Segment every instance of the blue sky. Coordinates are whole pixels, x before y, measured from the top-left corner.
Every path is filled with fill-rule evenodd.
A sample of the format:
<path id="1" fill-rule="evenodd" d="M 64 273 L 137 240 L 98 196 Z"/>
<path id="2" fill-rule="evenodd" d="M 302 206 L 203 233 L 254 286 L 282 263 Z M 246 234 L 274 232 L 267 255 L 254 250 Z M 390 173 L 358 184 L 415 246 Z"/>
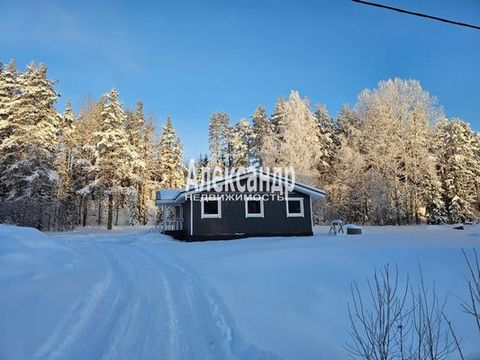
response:
<path id="1" fill-rule="evenodd" d="M 169 114 L 184 144 L 187 158 L 207 150 L 208 121 L 211 112 L 226 111 L 233 120 L 249 116 L 260 103 L 271 110 L 277 98 L 295 89 L 315 103 L 326 104 L 332 116 L 336 116 L 343 102 L 354 105 L 358 93 L 365 88 L 373 88 L 379 80 L 395 77 L 419 79 L 426 90 L 438 98 L 448 117 L 459 117 L 469 121 L 475 130 L 480 130 L 480 31 L 463 28 L 356 4 L 348 0 L 312 1 L 249 1 L 49 1 L 0 0 L 0 60 L 5 62 L 13 58 L 21 68 L 32 60 L 47 63 L 51 79 L 58 80 L 57 88 L 63 94 L 60 106 L 69 97 L 77 111 L 88 94 L 96 98 L 115 86 L 126 106 L 133 107 L 137 99 L 143 100 L 147 115 L 153 116 L 159 126 Z M 382 3 L 480 25 L 480 2 L 476 0 L 382 0 Z"/>

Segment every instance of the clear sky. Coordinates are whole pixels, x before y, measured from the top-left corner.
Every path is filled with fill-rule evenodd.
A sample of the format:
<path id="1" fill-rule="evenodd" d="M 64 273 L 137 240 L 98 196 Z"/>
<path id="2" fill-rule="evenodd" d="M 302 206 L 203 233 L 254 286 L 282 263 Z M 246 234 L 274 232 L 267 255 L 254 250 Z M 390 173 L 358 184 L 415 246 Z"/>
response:
<path id="1" fill-rule="evenodd" d="M 295 89 L 315 103 L 326 104 L 332 116 L 337 115 L 342 103 L 354 104 L 358 93 L 365 88 L 373 88 L 379 80 L 395 77 L 419 79 L 426 90 L 438 98 L 448 117 L 459 117 L 469 121 L 475 130 L 480 130 L 480 31 L 409 16 L 357 4 L 348 0 L 284 1 L 238 0 L 210 1 L 52 1 L 0 0 L 0 60 L 5 62 L 13 58 L 22 68 L 32 60 L 47 63 L 51 79 L 58 80 L 57 88 L 62 94 L 61 108 L 66 98 L 70 98 L 77 111 L 88 94 L 96 98 L 113 87 L 117 88 L 126 106 L 133 106 L 138 98 L 144 102 L 146 114 L 154 117 L 160 126 L 169 114 L 185 146 L 187 158 L 207 150 L 208 123 L 211 112 L 224 111 L 234 120 L 249 116 L 260 103 L 271 111 L 277 98 Z M 377 0 L 382 3 L 480 25 L 480 0 Z"/>

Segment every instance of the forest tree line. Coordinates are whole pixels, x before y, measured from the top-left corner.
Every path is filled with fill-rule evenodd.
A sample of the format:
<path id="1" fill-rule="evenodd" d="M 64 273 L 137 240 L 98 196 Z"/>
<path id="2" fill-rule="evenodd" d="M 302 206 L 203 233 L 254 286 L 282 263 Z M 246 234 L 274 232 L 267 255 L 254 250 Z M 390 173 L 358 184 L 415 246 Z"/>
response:
<path id="1" fill-rule="evenodd" d="M 345 221 L 366 224 L 401 224 L 457 222 L 477 219 L 480 211 L 480 135 L 472 130 L 467 122 L 455 118 L 446 119 L 441 106 L 414 80 L 394 79 L 380 82 L 376 89 L 362 91 L 353 107 L 345 105 L 336 119 L 331 118 L 325 105 L 316 105 L 313 109 L 307 99 L 292 91 L 288 98 L 279 98 L 271 115 L 263 106 L 258 106 L 253 115 L 232 124 L 227 113 L 212 113 L 209 128 L 209 154 L 197 157 L 197 166 L 237 167 L 250 165 L 267 167 L 294 166 L 298 180 L 326 189 L 328 198 L 315 208 L 317 222 L 339 218 Z M 133 109 L 123 108 L 117 91 L 113 89 L 98 100 L 88 99 L 76 115 L 68 101 L 62 114 L 56 108 L 59 95 L 52 80 L 48 79 L 46 66 L 32 63 L 23 71 L 18 70 L 13 61 L 0 68 L 0 221 L 33 226 L 43 229 L 66 229 L 87 224 L 87 218 L 95 218 L 96 225 L 105 225 L 110 228 L 118 223 L 119 208 L 128 214 L 128 223 L 132 225 L 154 222 L 156 217 L 154 204 L 155 192 L 161 188 L 180 188 L 184 186 L 185 168 L 182 146 L 169 117 L 158 138 L 155 134 L 154 119 L 146 119 L 141 101 Z"/>
<path id="2" fill-rule="evenodd" d="M 267 167 L 293 165 L 298 180 L 323 188 L 327 191 L 326 202 L 316 207 L 316 221 L 322 222 L 337 218 L 350 222 L 376 225 L 460 222 L 476 220 L 480 212 L 480 133 L 473 132 L 468 123 L 457 118 L 447 119 L 437 101 L 415 80 L 394 79 L 380 82 L 375 90 L 362 90 L 354 107 L 344 105 L 338 117 L 333 120 L 324 105 L 317 105 L 312 109 L 308 101 L 293 90 L 288 98 L 279 98 L 272 114 L 267 116 L 265 108 L 260 105 L 251 117 L 251 123 L 245 119 L 230 125 L 228 114 L 222 113 L 212 114 L 209 130 L 210 158 L 202 157 L 198 161 L 211 166 L 229 167 L 253 165 Z"/>
<path id="3" fill-rule="evenodd" d="M 134 110 L 122 108 L 118 93 L 114 88 L 98 100 L 87 100 L 76 116 L 67 100 L 64 113 L 59 113 L 55 108 L 59 95 L 54 86 L 54 82 L 48 78 L 46 65 L 32 63 L 23 72 L 18 70 L 13 61 L 0 68 L 0 221 L 36 227 L 42 229 L 70 229 L 79 225 L 87 226 L 87 216 L 95 216 L 97 225 L 106 225 L 109 230 L 118 222 L 119 208 L 126 209 L 129 225 L 146 224 L 154 220 L 155 212 L 151 210 L 156 191 L 160 188 L 178 188 L 184 185 L 184 170 L 182 146 L 168 117 L 158 140 L 154 138 L 155 130 L 153 120 L 145 119 L 142 102 L 138 102 Z"/>

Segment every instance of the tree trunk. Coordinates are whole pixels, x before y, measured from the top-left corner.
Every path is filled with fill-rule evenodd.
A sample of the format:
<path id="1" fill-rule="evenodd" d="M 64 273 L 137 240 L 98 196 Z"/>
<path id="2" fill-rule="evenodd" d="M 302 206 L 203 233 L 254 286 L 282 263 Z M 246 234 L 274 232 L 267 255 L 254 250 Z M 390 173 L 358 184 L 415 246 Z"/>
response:
<path id="1" fill-rule="evenodd" d="M 113 194 L 109 194 L 108 197 L 108 213 L 107 224 L 107 228 L 108 230 L 112 230 L 113 226 Z"/>
<path id="2" fill-rule="evenodd" d="M 118 226 L 119 210 L 119 208 L 118 197 L 115 205 L 116 216 L 115 217 L 115 225 Z"/>
<path id="3" fill-rule="evenodd" d="M 145 222 L 145 216 L 143 206 L 143 189 L 141 185 L 139 185 L 137 191 L 137 203 L 139 216 L 139 220 L 142 225 L 146 225 Z"/>
<path id="4" fill-rule="evenodd" d="M 82 222 L 83 227 L 85 227 L 87 225 L 88 207 L 88 199 L 84 198 L 83 199 L 83 212 L 82 217 L 83 215 Z"/>
<path id="5" fill-rule="evenodd" d="M 98 200 L 99 201 L 98 210 L 97 221 L 97 223 L 100 227 L 102 220 L 102 199 L 100 196 Z"/>

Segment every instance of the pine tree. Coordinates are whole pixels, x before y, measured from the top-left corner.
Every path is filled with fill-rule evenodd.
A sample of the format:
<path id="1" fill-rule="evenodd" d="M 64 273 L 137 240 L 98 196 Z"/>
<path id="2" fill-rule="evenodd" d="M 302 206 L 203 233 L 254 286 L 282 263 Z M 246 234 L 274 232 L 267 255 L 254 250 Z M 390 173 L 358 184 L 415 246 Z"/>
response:
<path id="1" fill-rule="evenodd" d="M 89 199 L 101 198 L 96 193 L 97 187 L 96 182 L 98 170 L 97 161 L 97 149 L 96 142 L 97 138 L 96 134 L 99 132 L 102 121 L 103 102 L 96 103 L 89 99 L 82 108 L 79 114 L 74 131 L 75 154 L 72 166 L 72 183 L 73 191 L 79 198 L 79 216 L 78 223 L 83 226 L 87 225 Z"/>
<path id="2" fill-rule="evenodd" d="M 448 122 L 444 140 L 445 148 L 445 175 L 445 194 L 450 220 L 453 222 L 461 222 L 475 218 L 473 213 L 476 200 L 475 187 L 475 165 L 476 161 L 473 140 L 473 135 L 468 124 L 458 119 L 453 119 Z"/>
<path id="3" fill-rule="evenodd" d="M 160 180 L 159 184 L 162 189 L 178 189 L 185 186 L 185 178 L 184 169 L 185 167 L 182 159 L 183 151 L 179 138 L 178 138 L 174 129 L 170 118 L 168 117 L 160 138 L 158 149 L 158 159 L 157 166 Z"/>
<path id="4" fill-rule="evenodd" d="M 210 160 L 210 165 L 212 168 L 215 167 L 223 168 L 228 165 L 228 146 L 229 124 L 229 116 L 224 113 L 214 113 L 211 117 L 210 121 L 209 130 L 209 138 Z"/>
<path id="5" fill-rule="evenodd" d="M 12 134 L 16 125 L 12 116 L 12 109 L 11 109 L 14 97 L 18 94 L 18 86 L 17 82 L 18 73 L 15 64 L 12 60 L 5 69 L 1 65 L 0 70 L 0 153 L 1 157 L 0 166 L 0 174 L 3 174 L 7 169 L 10 162 L 14 161 L 15 155 L 15 150 L 2 145 Z M 6 196 L 7 189 L 4 183 L 0 181 L 0 200 Z"/>
<path id="6" fill-rule="evenodd" d="M 264 130 L 265 132 L 261 146 L 260 153 L 262 166 L 270 168 L 285 165 L 280 152 L 281 145 L 284 141 L 286 109 L 286 101 L 282 96 L 276 103 L 274 112 L 271 117 Z"/>
<path id="7" fill-rule="evenodd" d="M 27 67 L 27 71 L 18 77 L 18 92 L 12 100 L 10 109 L 11 113 L 9 124 L 9 136 L 3 140 L 0 146 L 0 152 L 4 157 L 4 167 L 0 180 L 5 186 L 7 199 L 23 199 L 40 200 L 44 202 L 51 202 L 55 200 L 55 190 L 58 183 L 58 174 L 55 168 L 58 148 L 58 138 L 60 117 L 53 106 L 59 97 L 53 86 L 53 82 L 47 78 L 47 68 L 43 65 L 37 66 L 33 63 Z"/>
<path id="8" fill-rule="evenodd" d="M 134 113 L 128 112 L 127 119 L 126 130 L 129 137 L 130 142 L 134 147 L 138 147 L 142 139 L 142 135 L 145 123 L 145 120 L 143 110 L 143 102 L 138 101 L 136 105 L 136 109 Z"/>
<path id="9" fill-rule="evenodd" d="M 252 138 L 252 160 L 255 166 L 262 166 L 262 148 L 264 148 L 264 143 L 269 131 L 270 124 L 264 107 L 258 106 L 255 112 L 252 116 L 252 129 L 253 133 Z"/>
<path id="10" fill-rule="evenodd" d="M 75 132 L 74 115 L 72 110 L 70 101 L 67 99 L 65 113 L 61 119 L 60 128 L 60 134 L 59 141 L 60 147 L 58 163 L 58 169 L 61 185 L 59 194 L 61 198 L 71 195 L 73 189 L 72 178 L 73 159 L 74 157 L 75 138 L 74 136 Z"/>
<path id="11" fill-rule="evenodd" d="M 228 138 L 229 144 L 228 143 L 229 153 L 229 167 L 246 167 L 250 166 L 252 157 L 251 150 L 253 147 L 253 132 L 251 127 L 249 123 L 244 119 L 240 119 L 235 125 L 231 127 Z"/>
<path id="12" fill-rule="evenodd" d="M 320 178 L 320 183 L 324 185 L 331 182 L 331 170 L 334 162 L 336 150 L 336 145 L 334 127 L 334 123 L 332 119 L 329 115 L 326 106 L 317 105 L 314 115 L 317 121 L 319 141 L 320 147 L 322 151 L 322 155 L 320 158 L 319 168 Z"/>
<path id="13" fill-rule="evenodd" d="M 135 113 L 130 112 L 126 113 L 126 129 L 132 151 L 132 153 L 135 157 L 133 161 L 134 167 L 131 173 L 131 181 L 130 185 L 134 190 L 130 189 L 127 198 L 130 215 L 129 222 L 130 225 L 137 225 L 141 223 L 145 220 L 146 210 L 147 205 L 145 201 L 146 198 L 143 193 L 145 190 L 144 177 L 146 174 L 146 159 L 143 155 L 143 149 L 141 144 L 145 123 L 143 111 L 143 104 L 137 101 Z"/>
<path id="14" fill-rule="evenodd" d="M 265 168 L 271 168 L 283 165 L 280 155 L 280 146 L 283 140 L 283 134 L 285 130 L 285 123 L 286 101 L 281 96 L 276 103 L 274 112 L 267 123 L 264 124 L 262 139 L 260 151 L 260 159 L 261 165 Z"/>
<path id="15" fill-rule="evenodd" d="M 145 165 L 144 173 L 142 174 L 142 191 L 140 192 L 139 205 L 139 215 L 142 223 L 145 225 L 149 222 L 148 204 L 154 197 L 156 191 L 160 189 L 160 185 L 155 180 L 155 176 L 154 176 L 156 165 L 154 154 L 155 153 L 154 149 L 153 134 L 155 129 L 152 122 L 148 122 L 144 127 L 143 136 L 143 140 L 140 147 L 141 158 L 144 159 Z"/>
<path id="16" fill-rule="evenodd" d="M 359 134 L 360 124 L 360 119 L 356 111 L 350 109 L 348 105 L 344 104 L 342 108 L 335 124 L 335 134 L 334 138 L 336 141 L 336 145 L 339 146 L 342 139 L 350 139 Z"/>
<path id="17" fill-rule="evenodd" d="M 99 130 L 96 134 L 96 147 L 98 156 L 97 160 L 98 168 L 97 179 L 95 180 L 96 186 L 100 193 L 108 197 L 107 229 L 113 229 L 113 218 L 114 198 L 117 197 L 117 201 L 126 194 L 127 190 L 131 183 L 133 165 L 136 158 L 136 155 L 129 142 L 128 136 L 126 132 L 126 117 L 118 97 L 118 92 L 113 88 L 107 95 L 106 93 L 102 114 L 102 122 Z"/>
<path id="18" fill-rule="evenodd" d="M 474 144 L 474 158 L 475 164 L 474 162 L 475 182 L 476 205 L 477 214 L 477 218 L 480 218 L 480 132 L 477 132 L 474 136 L 473 144 Z"/>
<path id="19" fill-rule="evenodd" d="M 209 171 L 209 161 L 208 156 L 206 153 L 205 155 L 199 154 L 198 158 L 195 161 L 196 177 L 196 181 L 199 183 L 203 183 L 201 182 L 207 181 L 207 171 Z"/>

